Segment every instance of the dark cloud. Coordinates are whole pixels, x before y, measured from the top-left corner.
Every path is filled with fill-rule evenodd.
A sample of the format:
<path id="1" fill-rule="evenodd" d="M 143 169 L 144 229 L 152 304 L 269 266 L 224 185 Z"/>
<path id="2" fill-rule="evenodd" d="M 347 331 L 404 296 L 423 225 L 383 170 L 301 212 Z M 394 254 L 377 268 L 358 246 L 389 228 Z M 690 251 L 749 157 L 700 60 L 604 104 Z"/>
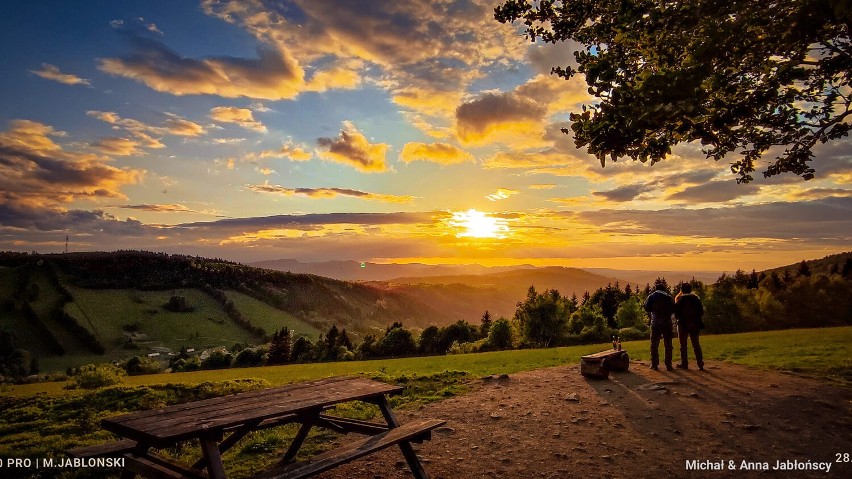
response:
<path id="1" fill-rule="evenodd" d="M 719 203 L 731 201 L 741 197 L 750 195 L 758 192 L 759 187 L 756 183 L 738 184 L 734 179 L 723 181 L 712 181 L 707 183 L 689 187 L 679 192 L 669 195 L 666 199 L 670 201 L 681 201 L 689 203 Z"/>
<path id="2" fill-rule="evenodd" d="M 671 209 L 655 211 L 625 210 L 605 210 L 575 213 L 583 221 L 597 225 L 604 231 L 621 234 L 649 234 L 694 236 L 738 239 L 753 238 L 825 240 L 848 244 L 852 239 L 852 197 L 835 198 L 814 201 L 793 203 L 774 203 L 759 205 L 742 205 L 732 208 Z"/>
<path id="3" fill-rule="evenodd" d="M 83 210 L 74 210 L 66 211 L 48 208 L 32 207 L 10 203 L 0 204 L 0 225 L 38 232 L 67 232 L 86 235 L 101 234 L 122 237 L 139 237 L 154 233 L 146 226 L 134 219 L 120 220 L 113 216 L 100 210 L 89 211 Z"/>
<path id="4" fill-rule="evenodd" d="M 432 224 L 440 219 L 450 217 L 450 213 L 438 211 L 434 212 L 415 212 L 377 213 L 326 213 L 295 215 L 278 215 L 263 217 L 225 219 L 211 222 L 200 222 L 180 224 L 177 228 L 201 228 L 213 230 L 220 229 L 254 230 L 282 228 L 293 226 L 317 226 L 341 224 L 363 225 L 368 226 L 399 224 Z"/>
<path id="5" fill-rule="evenodd" d="M 413 200 L 412 196 L 401 196 L 373 193 L 359 190 L 344 188 L 288 188 L 276 185 L 263 184 L 261 185 L 249 185 L 246 187 L 252 191 L 290 196 L 298 195 L 313 198 L 334 198 L 340 196 L 352 197 L 370 200 L 375 200 L 388 202 L 403 203 Z"/>
<path id="6" fill-rule="evenodd" d="M 611 190 L 605 191 L 593 192 L 593 195 L 600 197 L 613 202 L 627 202 L 633 200 L 641 194 L 655 189 L 653 185 L 643 184 L 635 184 L 633 185 L 625 185 Z"/>

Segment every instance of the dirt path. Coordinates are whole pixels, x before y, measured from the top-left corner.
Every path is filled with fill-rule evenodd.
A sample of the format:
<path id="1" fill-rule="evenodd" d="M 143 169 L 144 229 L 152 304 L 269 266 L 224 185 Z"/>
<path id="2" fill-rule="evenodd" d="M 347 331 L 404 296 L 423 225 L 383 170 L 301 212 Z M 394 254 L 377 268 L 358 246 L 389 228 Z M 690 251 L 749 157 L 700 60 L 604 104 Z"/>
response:
<path id="1" fill-rule="evenodd" d="M 852 391 L 787 373 L 761 371 L 723 363 L 708 362 L 706 371 L 650 371 L 646 363 L 633 361 L 630 372 L 612 374 L 609 380 L 585 380 L 575 364 L 515 374 L 504 380 L 481 380 L 469 394 L 399 414 L 402 421 L 415 416 L 447 419 L 447 426 L 436 431 L 432 440 L 415 446 L 431 478 L 476 478 L 735 477 L 852 477 L 852 462 L 835 462 L 837 453 L 852 453 Z M 393 448 L 319 476 L 323 478 L 379 478 L 412 477 L 397 448 Z M 794 461 L 831 462 L 831 471 L 773 470 L 777 462 Z M 723 471 L 687 470 L 688 460 L 724 462 Z M 741 469 L 743 460 L 769 466 L 768 472 Z M 737 470 L 730 470 L 729 461 L 733 461 Z"/>

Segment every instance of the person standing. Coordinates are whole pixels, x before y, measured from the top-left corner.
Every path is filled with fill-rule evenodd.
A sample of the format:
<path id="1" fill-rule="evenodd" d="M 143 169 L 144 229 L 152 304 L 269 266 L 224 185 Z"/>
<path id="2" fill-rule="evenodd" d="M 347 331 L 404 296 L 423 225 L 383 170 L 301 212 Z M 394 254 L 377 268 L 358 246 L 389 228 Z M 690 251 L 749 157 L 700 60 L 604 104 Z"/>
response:
<path id="1" fill-rule="evenodd" d="M 681 291 L 677 296 L 675 300 L 675 314 L 678 324 L 678 332 L 680 347 L 681 362 L 677 368 L 688 369 L 687 343 L 687 339 L 691 340 L 697 365 L 700 370 L 704 370 L 704 364 L 702 350 L 699 341 L 699 331 L 704 327 L 703 320 L 704 309 L 700 298 L 692 292 L 692 286 L 688 282 L 681 285 Z"/>
<path id="2" fill-rule="evenodd" d="M 646 300 L 644 306 L 644 310 L 649 313 L 651 320 L 651 331 L 650 335 L 651 343 L 651 369 L 655 370 L 659 370 L 659 348 L 660 338 L 664 343 L 665 358 L 664 360 L 667 370 L 672 371 L 673 334 L 672 323 L 672 315 L 674 311 L 674 301 L 670 294 L 667 292 L 664 284 L 660 283 L 656 285 L 656 290 L 649 295 Z"/>

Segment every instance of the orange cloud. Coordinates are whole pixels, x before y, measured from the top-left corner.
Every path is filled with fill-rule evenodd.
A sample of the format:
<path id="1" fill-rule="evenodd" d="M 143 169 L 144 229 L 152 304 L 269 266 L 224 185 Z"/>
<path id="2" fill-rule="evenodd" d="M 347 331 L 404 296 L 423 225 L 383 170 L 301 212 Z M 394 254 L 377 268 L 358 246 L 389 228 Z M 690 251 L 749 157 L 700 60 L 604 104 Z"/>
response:
<path id="1" fill-rule="evenodd" d="M 484 196 L 491 201 L 497 201 L 507 199 L 519 193 L 519 191 L 511 189 L 505 188 L 498 188 L 495 192 Z"/>
<path id="2" fill-rule="evenodd" d="M 254 119 L 252 110 L 243 108 L 221 106 L 210 109 L 210 117 L 217 122 L 228 123 L 234 123 L 244 128 L 253 130 L 259 132 L 264 133 L 268 130 L 262 123 Z"/>
<path id="3" fill-rule="evenodd" d="M 264 184 L 262 185 L 247 185 L 247 188 L 256 192 L 275 194 L 286 196 L 302 196 L 321 199 L 334 198 L 340 196 L 352 197 L 362 199 L 396 203 L 408 203 L 414 200 L 414 196 L 404 196 L 381 194 L 366 192 L 358 190 L 342 188 L 288 188 L 275 185 Z"/>
<path id="4" fill-rule="evenodd" d="M 121 169 L 106 164 L 109 158 L 88 153 L 65 150 L 51 138 L 65 135 L 42 123 L 26 120 L 14 120 L 9 130 L 0 133 L 0 204 L 15 203 L 32 207 L 53 207 L 79 199 L 114 198 L 124 198 L 121 188 L 126 185 L 138 183 L 144 177 L 145 171 L 127 168 Z"/>
<path id="5" fill-rule="evenodd" d="M 325 160 L 346 164 L 364 172 L 382 172 L 387 170 L 386 155 L 389 144 L 371 144 L 367 138 L 356 128 L 352 122 L 344 121 L 340 134 L 337 138 L 317 138 L 317 144 L 320 149 L 319 156 Z"/>
<path id="6" fill-rule="evenodd" d="M 531 136 L 540 139 L 544 132 L 542 125 L 547 112 L 547 108 L 531 99 L 508 93 L 486 93 L 479 97 L 458 107 L 456 111 L 457 131 L 459 139 L 465 144 L 483 144 L 493 141 L 507 143 L 508 139 Z"/>
<path id="7" fill-rule="evenodd" d="M 416 142 L 410 142 L 405 145 L 400 155 L 400 160 L 406 163 L 417 161 L 423 161 L 432 162 L 445 165 L 457 164 L 470 161 L 475 161 L 471 154 L 452 145 L 444 143 L 434 143 L 428 144 Z"/>
<path id="8" fill-rule="evenodd" d="M 68 85 L 80 85 L 91 86 L 90 81 L 72 74 L 62 73 L 59 68 L 51 64 L 43 63 L 41 70 L 30 70 L 30 72 L 42 78 Z"/>
<path id="9" fill-rule="evenodd" d="M 101 138 L 89 144 L 91 147 L 107 155 L 114 156 L 124 156 L 143 155 L 146 153 L 143 150 L 139 149 L 140 144 L 137 141 L 130 139 L 118 137 L 109 137 L 105 138 Z"/>
<path id="10" fill-rule="evenodd" d="M 121 58 L 100 59 L 98 68 L 107 74 L 133 79 L 157 91 L 177 95 L 209 94 L 229 98 L 245 97 L 270 100 L 293 99 L 304 89 L 304 71 L 288 52 L 269 48 L 259 48 L 257 58 L 210 57 L 201 59 L 184 58 L 156 40 L 136 38 L 134 43 L 137 47 L 135 54 Z"/>

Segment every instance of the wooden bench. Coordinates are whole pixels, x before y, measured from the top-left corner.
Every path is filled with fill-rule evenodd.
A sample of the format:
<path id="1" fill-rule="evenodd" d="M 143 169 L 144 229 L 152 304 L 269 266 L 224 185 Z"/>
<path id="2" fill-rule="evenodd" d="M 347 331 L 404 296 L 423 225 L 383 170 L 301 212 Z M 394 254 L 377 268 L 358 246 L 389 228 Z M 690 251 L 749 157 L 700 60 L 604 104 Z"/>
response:
<path id="1" fill-rule="evenodd" d="M 629 356 L 625 350 L 611 349 L 581 357 L 581 373 L 583 377 L 590 378 L 604 379 L 608 378 L 610 371 L 614 371 L 623 372 L 628 370 L 629 366 Z"/>
<path id="2" fill-rule="evenodd" d="M 72 458 L 89 458 L 112 457 L 117 457 L 130 452 L 137 447 L 137 442 L 132 440 L 122 440 L 109 443 L 87 446 L 71 449 L 65 452 Z"/>
<path id="3" fill-rule="evenodd" d="M 430 439 L 432 430 L 445 424 L 445 420 L 423 419 L 410 422 L 356 442 L 348 443 L 336 449 L 318 455 L 308 460 L 296 463 L 283 464 L 252 477 L 252 479 L 299 479 L 309 477 L 320 473 L 383 449 L 404 442 L 419 442 Z"/>

